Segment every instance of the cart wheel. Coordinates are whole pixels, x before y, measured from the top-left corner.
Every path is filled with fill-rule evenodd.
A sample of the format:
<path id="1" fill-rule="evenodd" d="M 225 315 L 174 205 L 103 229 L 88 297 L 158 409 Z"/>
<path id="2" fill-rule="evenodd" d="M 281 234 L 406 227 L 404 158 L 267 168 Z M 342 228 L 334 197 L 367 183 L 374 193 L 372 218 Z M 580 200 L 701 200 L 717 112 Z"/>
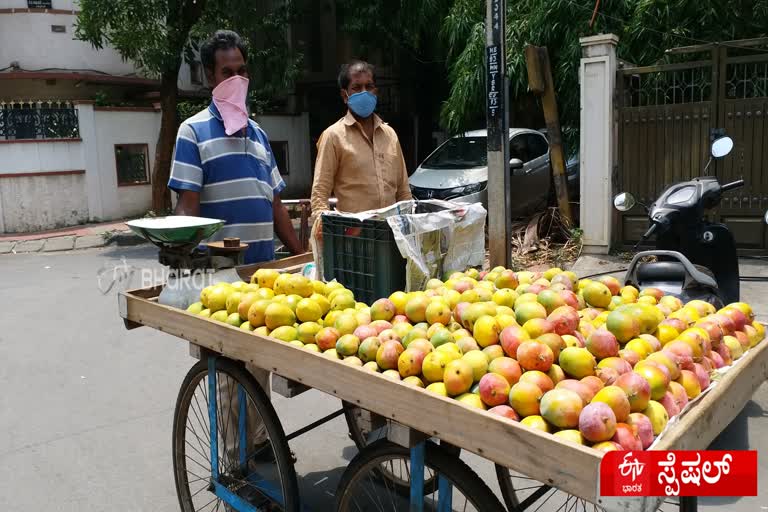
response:
<path id="1" fill-rule="evenodd" d="M 369 411 L 362 409 L 347 402 L 343 402 L 344 412 L 351 438 L 359 451 L 378 441 L 387 439 L 390 420 Z M 380 470 L 381 476 L 390 480 L 396 486 L 407 493 L 410 485 L 408 480 L 403 480 L 401 476 L 390 471 L 390 467 L 385 465 Z M 453 456 L 458 458 L 461 449 L 451 445 L 441 445 L 442 449 Z M 427 474 L 424 488 L 428 489 L 432 483 Z"/>
<path id="2" fill-rule="evenodd" d="M 380 477 L 380 468 L 385 465 L 403 481 L 410 483 L 410 450 L 385 440 L 380 440 L 364 448 L 350 463 L 343 475 L 336 492 L 336 508 L 337 512 L 358 511 L 409 510 L 409 491 L 392 485 L 391 480 Z M 432 442 L 425 442 L 424 484 L 424 510 L 437 510 L 439 499 L 442 503 L 441 511 L 454 510 L 492 512 L 503 512 L 504 508 L 493 493 L 474 471 L 456 456 Z M 445 494 L 446 490 L 450 490 L 450 499 Z M 442 501 L 439 494 L 442 489 L 444 493 Z"/>
<path id="3" fill-rule="evenodd" d="M 511 512 L 521 512 L 528 509 L 535 510 L 564 510 L 568 512 L 606 512 L 606 510 L 583 499 L 577 497 L 538 481 L 511 471 L 507 468 L 497 465 L 495 467 L 501 493 L 507 509 Z M 656 512 L 684 511 L 677 499 L 668 498 Z"/>
<path id="4" fill-rule="evenodd" d="M 174 418 L 172 448 L 175 483 L 181 510 L 187 512 L 224 509 L 232 510 L 233 501 L 250 504 L 254 508 L 292 512 L 299 510 L 298 486 L 293 463 L 284 431 L 270 400 L 251 374 L 239 364 L 218 356 L 215 361 L 216 389 L 215 395 L 218 462 L 219 477 L 214 481 L 211 460 L 211 423 L 209 419 L 209 392 L 210 388 L 208 360 L 204 359 L 191 368 L 183 382 L 178 396 Z"/>

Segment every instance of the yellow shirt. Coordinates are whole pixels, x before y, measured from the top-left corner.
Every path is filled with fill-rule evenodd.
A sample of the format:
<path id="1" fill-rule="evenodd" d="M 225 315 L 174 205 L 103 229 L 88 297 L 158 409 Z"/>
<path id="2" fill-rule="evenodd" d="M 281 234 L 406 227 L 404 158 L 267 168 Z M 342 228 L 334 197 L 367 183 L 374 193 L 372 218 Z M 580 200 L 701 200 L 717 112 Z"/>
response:
<path id="1" fill-rule="evenodd" d="M 337 210 L 352 213 L 387 207 L 399 201 L 411 199 L 408 177 L 402 151 L 395 131 L 374 114 L 373 140 L 370 140 L 352 114 L 348 112 L 346 116 L 325 130 L 319 140 L 311 198 L 312 215 L 315 220 L 321 211 L 329 210 L 328 201 L 332 195 L 337 198 Z"/>

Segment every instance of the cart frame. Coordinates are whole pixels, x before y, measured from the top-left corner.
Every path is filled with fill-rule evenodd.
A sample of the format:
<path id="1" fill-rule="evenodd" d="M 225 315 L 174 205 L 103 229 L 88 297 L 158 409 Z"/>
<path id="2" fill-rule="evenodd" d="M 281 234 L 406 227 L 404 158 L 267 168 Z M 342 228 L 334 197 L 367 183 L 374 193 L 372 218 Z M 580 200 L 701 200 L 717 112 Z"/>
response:
<path id="1" fill-rule="evenodd" d="M 423 436 L 436 438 L 597 505 L 622 510 L 648 510 L 648 500 L 607 500 L 598 495 L 599 470 L 602 453 L 589 447 L 565 442 L 548 434 L 530 429 L 506 418 L 491 415 L 462 403 L 323 356 L 280 341 L 159 304 L 156 300 L 163 286 L 121 292 L 118 297 L 119 312 L 129 329 L 147 326 L 188 341 L 197 356 L 222 356 L 259 367 L 302 387 L 314 388 L 391 420 Z M 746 353 L 732 369 L 670 428 L 654 448 L 658 450 L 704 450 L 741 411 L 754 392 L 768 376 L 768 341 L 764 341 Z M 423 442 L 409 434 L 413 468 L 423 467 Z M 423 497 L 417 480 L 411 486 L 412 510 L 418 510 Z M 681 511 L 696 510 L 696 499 L 681 499 Z M 296 271 L 302 264 L 289 260 L 284 270 Z M 239 268 L 242 277 L 260 266 Z"/>

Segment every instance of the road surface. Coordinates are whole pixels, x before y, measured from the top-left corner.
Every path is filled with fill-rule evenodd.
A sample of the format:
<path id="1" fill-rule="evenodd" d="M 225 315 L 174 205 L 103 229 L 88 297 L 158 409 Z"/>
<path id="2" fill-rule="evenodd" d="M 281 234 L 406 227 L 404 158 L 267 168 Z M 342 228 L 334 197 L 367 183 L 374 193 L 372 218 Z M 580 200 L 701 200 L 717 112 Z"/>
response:
<path id="1" fill-rule="evenodd" d="M 173 481 L 170 444 L 173 409 L 180 383 L 193 362 L 185 342 L 146 327 L 126 332 L 118 315 L 115 289 L 103 294 L 98 287 L 97 272 L 120 265 L 123 257 L 130 266 L 161 271 L 153 248 L 142 246 L 53 253 L 0 256 L 0 411 L 0 491 L 4 512 L 53 509 L 60 511 L 178 511 Z M 347 463 L 356 453 L 341 417 L 293 441 L 290 446 L 298 458 L 297 468 L 303 499 L 315 511 L 332 510 L 334 488 Z M 762 497 L 703 502 L 712 510 L 751 511 L 768 509 L 768 389 L 764 384 L 741 416 L 749 425 L 749 439 L 728 433 L 724 447 L 759 449 Z M 287 433 L 340 407 L 338 400 L 313 390 L 293 399 L 273 398 Z M 744 292 L 747 299 L 754 303 L 763 318 L 768 317 L 768 302 L 759 288 L 768 289 L 768 283 L 753 284 Z M 498 489 L 491 464 L 473 457 L 465 457 L 492 488 Z"/>

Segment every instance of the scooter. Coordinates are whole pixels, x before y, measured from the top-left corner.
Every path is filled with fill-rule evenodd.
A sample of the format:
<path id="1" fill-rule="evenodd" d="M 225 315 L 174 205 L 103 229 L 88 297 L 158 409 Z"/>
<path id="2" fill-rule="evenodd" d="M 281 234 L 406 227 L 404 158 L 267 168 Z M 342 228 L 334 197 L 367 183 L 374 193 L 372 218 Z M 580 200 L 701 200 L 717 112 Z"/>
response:
<path id="1" fill-rule="evenodd" d="M 722 186 L 715 177 L 702 177 L 669 186 L 649 208 L 637 202 L 630 192 L 623 192 L 614 197 L 614 207 L 621 212 L 628 211 L 638 203 L 648 211 L 650 226 L 637 243 L 635 248 L 656 234 L 656 250 L 643 251 L 635 255 L 627 271 L 625 282 L 640 289 L 652 287 L 659 288 L 667 294 L 678 296 L 684 302 L 696 299 L 707 301 L 718 308 L 739 300 L 739 270 L 735 239 L 726 225 L 709 222 L 706 217 L 706 211 L 716 207 L 720 203 L 723 193 L 744 186 L 743 179 Z M 713 158 L 721 158 L 729 154 L 733 147 L 733 141 L 728 137 L 722 137 L 712 142 L 711 157 L 704 171 L 708 168 Z M 654 257 L 656 261 L 646 262 L 649 257 Z"/>

